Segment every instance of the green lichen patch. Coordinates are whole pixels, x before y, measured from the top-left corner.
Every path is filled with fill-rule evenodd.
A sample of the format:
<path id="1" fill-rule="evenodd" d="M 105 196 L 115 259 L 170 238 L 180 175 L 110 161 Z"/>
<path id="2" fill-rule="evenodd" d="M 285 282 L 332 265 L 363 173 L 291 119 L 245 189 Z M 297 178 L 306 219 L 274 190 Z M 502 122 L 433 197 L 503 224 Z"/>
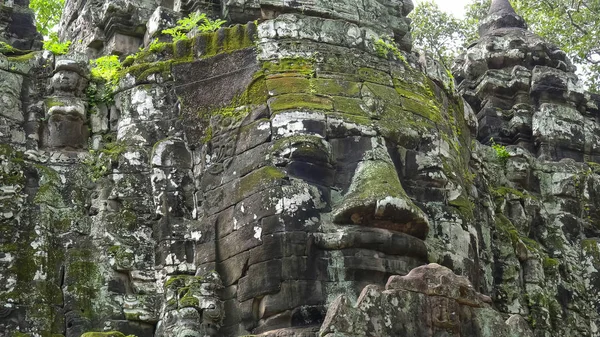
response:
<path id="1" fill-rule="evenodd" d="M 513 246 L 516 249 L 517 244 L 522 243 L 528 251 L 539 254 L 545 256 L 547 256 L 538 242 L 528 237 L 520 232 L 508 218 L 504 215 L 500 213 L 496 213 L 496 221 L 495 223 L 496 229 L 508 236 L 510 239 Z"/>
<path id="2" fill-rule="evenodd" d="M 310 84 L 308 79 L 304 77 L 279 77 L 279 78 L 266 79 L 267 90 L 268 88 L 269 95 L 274 96 L 283 94 L 298 93 L 311 93 L 311 89 Z"/>
<path id="3" fill-rule="evenodd" d="M 37 54 L 37 53 L 32 51 L 22 54 L 17 54 L 17 56 L 10 56 L 6 58 L 11 62 L 20 63 L 28 63 L 32 60 L 34 59 Z"/>
<path id="4" fill-rule="evenodd" d="M 395 89 L 390 86 L 372 83 L 365 83 L 363 90 L 367 89 L 372 95 L 386 104 L 390 104 L 399 106 L 403 106 L 403 100 L 401 96 L 397 93 Z"/>
<path id="5" fill-rule="evenodd" d="M 596 239 L 585 239 L 581 241 L 581 247 L 583 251 L 584 252 L 589 255 L 593 257 L 599 264 L 600 262 L 600 245 L 598 240 Z"/>
<path id="6" fill-rule="evenodd" d="M 123 68 L 119 76 L 122 78 L 127 74 L 129 74 L 136 78 L 136 80 L 140 82 L 147 81 L 150 76 L 156 74 L 160 74 L 164 78 L 169 78 L 171 71 L 171 67 L 173 63 L 173 60 L 166 60 L 168 61 L 163 61 L 148 63 L 142 63 L 133 65 L 129 67 Z"/>
<path id="7" fill-rule="evenodd" d="M 222 107 L 208 108 L 198 111 L 198 116 L 205 121 L 209 121 L 214 116 L 220 116 L 224 118 L 231 118 L 238 121 L 247 116 L 252 110 L 252 108 L 258 105 L 266 104 L 268 95 L 267 83 L 264 75 L 261 71 L 254 75 L 253 79 L 244 92 L 233 98 L 231 102 L 226 106 Z M 202 140 L 207 143 L 212 139 L 213 133 L 212 127 L 207 126 Z"/>
<path id="8" fill-rule="evenodd" d="M 377 55 L 383 58 L 390 59 L 395 59 L 401 61 L 407 65 L 407 59 L 397 46 L 391 37 L 387 36 L 382 37 L 384 38 L 380 38 L 374 41 L 374 45 Z"/>
<path id="9" fill-rule="evenodd" d="M 125 144 L 121 142 L 109 142 L 104 145 L 102 149 L 98 151 L 90 150 L 89 155 L 83 162 L 84 166 L 87 170 L 89 179 L 95 182 L 110 172 L 114 164 L 116 164 L 120 155 L 126 150 Z"/>
<path id="10" fill-rule="evenodd" d="M 294 136 L 282 138 L 276 141 L 272 146 L 270 152 L 275 153 L 279 152 L 283 150 L 295 147 L 299 145 L 307 144 L 308 145 L 317 148 L 322 148 L 325 146 L 323 142 L 323 138 L 321 137 L 310 135 L 294 135 Z"/>
<path id="11" fill-rule="evenodd" d="M 440 107 L 432 100 L 424 101 L 411 98 L 403 98 L 402 106 L 407 110 L 426 118 L 432 121 L 438 123 L 442 123 L 443 118 Z"/>
<path id="12" fill-rule="evenodd" d="M 496 188 L 491 188 L 490 193 L 496 198 L 506 198 L 512 196 L 516 197 L 520 199 L 535 199 L 535 197 L 529 194 L 527 191 L 523 191 L 523 192 L 513 188 L 505 186 L 501 186 Z"/>
<path id="13" fill-rule="evenodd" d="M 269 103 L 272 112 L 295 109 L 302 109 L 326 111 L 333 110 L 333 101 L 329 98 L 306 94 L 289 94 L 285 95 L 282 95 L 272 98 Z"/>
<path id="14" fill-rule="evenodd" d="M 22 57 L 24 57 L 27 59 L 31 58 L 35 53 L 29 50 L 22 50 L 14 47 L 7 43 L 0 41 L 0 54 L 4 54 L 4 55 L 9 57 L 9 59 L 18 59 Z"/>
<path id="15" fill-rule="evenodd" d="M 456 207 L 461 215 L 462 215 L 464 219 L 470 220 L 474 220 L 475 216 L 474 215 L 475 205 L 468 197 L 464 192 L 461 196 L 456 199 L 449 202 L 450 205 Z"/>
<path id="16" fill-rule="evenodd" d="M 296 160 L 306 160 L 312 163 L 317 162 L 323 162 L 326 166 L 330 161 L 329 150 L 322 137 L 307 135 L 294 135 L 296 136 L 287 137 L 280 139 L 273 144 L 270 153 L 277 155 L 281 155 L 282 153 Z"/>
<path id="17" fill-rule="evenodd" d="M 254 47 L 253 37 L 248 34 L 247 25 L 235 25 L 235 26 L 222 29 L 220 32 L 204 33 L 199 36 L 195 39 L 195 44 L 206 45 L 205 51 L 202 55 L 202 58 L 206 58 L 225 53 L 230 53 L 242 49 Z"/>
<path id="18" fill-rule="evenodd" d="M 546 275 L 552 274 L 556 274 L 558 272 L 558 268 L 560 264 L 560 260 L 548 257 L 545 257 L 542 262 L 542 265 Z"/>
<path id="19" fill-rule="evenodd" d="M 373 126 L 374 122 L 370 117 L 367 117 L 345 113 L 329 112 L 331 113 L 327 113 L 327 117 L 334 119 L 338 119 L 351 124 L 366 126 Z"/>
<path id="20" fill-rule="evenodd" d="M 82 316 L 92 319 L 95 311 L 93 309 L 95 305 L 95 300 L 98 296 L 99 290 L 101 288 L 102 280 L 98 264 L 98 262 L 94 259 L 95 253 L 91 248 L 73 248 L 68 251 L 66 266 L 66 276 L 65 291 L 72 295 L 76 306 L 81 312 Z"/>
<path id="21" fill-rule="evenodd" d="M 400 182 L 394 165 L 390 161 L 378 159 L 382 154 L 372 153 L 376 158 L 363 161 L 359 165 L 348 192 L 339 204 L 334 206 L 333 218 L 334 222 L 342 224 L 352 224 L 373 225 L 403 232 L 422 239 L 426 237 L 429 227 L 427 218 L 423 211 L 415 205 L 405 192 Z"/>
<path id="22" fill-rule="evenodd" d="M 164 78 L 169 78 L 171 71 L 171 66 L 180 63 L 188 63 L 198 59 L 210 58 L 220 54 L 233 52 L 242 49 L 254 47 L 253 38 L 248 34 L 247 25 L 237 25 L 232 27 L 224 28 L 218 31 L 201 33 L 190 39 L 184 36 L 173 43 L 152 42 L 146 49 L 127 57 L 122 64 L 123 68 L 119 70 L 119 78 L 122 78 L 128 74 L 134 76 L 137 81 L 147 81 L 150 76 L 154 74 L 159 74 Z"/>
<path id="23" fill-rule="evenodd" d="M 336 96 L 337 97 L 332 97 L 333 101 L 333 106 L 335 111 L 340 113 L 352 115 L 357 116 L 369 117 L 368 109 L 365 105 L 363 100 L 355 98 Z"/>
<path id="24" fill-rule="evenodd" d="M 339 79 L 315 78 L 311 80 L 311 87 L 314 93 L 317 93 L 322 95 L 339 96 L 359 97 L 360 95 L 362 85 L 358 82 L 347 81 Z"/>
<path id="25" fill-rule="evenodd" d="M 272 166 L 267 166 L 250 173 L 240 179 L 236 194 L 237 199 L 240 200 L 252 194 L 275 184 L 286 176 L 282 171 Z"/>
<path id="26" fill-rule="evenodd" d="M 379 84 L 389 86 L 393 85 L 392 78 L 389 74 L 380 70 L 375 69 L 371 68 L 363 67 L 358 70 L 358 75 L 359 79 L 366 82 L 370 82 Z"/>
<path id="27" fill-rule="evenodd" d="M 24 160 L 24 155 L 22 152 L 16 151 L 10 146 L 6 144 L 0 144 L 0 162 L 2 163 L 0 166 L 0 185 L 7 186 L 15 186 L 25 184 L 25 178 L 23 170 L 25 165 Z"/>
<path id="28" fill-rule="evenodd" d="M 315 73 L 315 68 L 316 60 L 309 58 L 295 57 L 297 58 L 284 58 L 273 61 L 263 62 L 263 68 L 264 72 L 269 78 L 273 77 L 288 76 L 298 76 L 313 77 Z"/>

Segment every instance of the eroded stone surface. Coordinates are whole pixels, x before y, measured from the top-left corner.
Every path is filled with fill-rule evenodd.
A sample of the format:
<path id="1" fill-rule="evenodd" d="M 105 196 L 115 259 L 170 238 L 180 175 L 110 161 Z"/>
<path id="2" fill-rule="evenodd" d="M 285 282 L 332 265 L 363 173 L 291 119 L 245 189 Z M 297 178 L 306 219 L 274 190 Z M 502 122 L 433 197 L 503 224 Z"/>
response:
<path id="1" fill-rule="evenodd" d="M 437 264 L 430 264 L 412 270 L 407 276 L 392 276 L 384 288 L 372 285 L 365 288 L 359 297 L 356 304 L 350 303 L 342 294 L 331 306 L 320 331 L 320 336 L 401 336 L 405 335 L 416 336 L 515 336 L 525 337 L 534 335 L 520 315 L 512 315 L 508 320 L 490 307 L 491 298 L 478 293 L 466 278 L 457 276 L 450 270 Z"/>
<path id="2" fill-rule="evenodd" d="M 140 2 L 124 1 L 67 1 L 60 34 L 74 41 L 75 59 L 111 53 L 125 55 L 156 38 L 167 43 L 127 60 L 112 102 L 94 99 L 86 69 L 76 62 L 42 53 L 0 55 L 0 187 L 0 334 L 55 334 L 73 337 L 103 335 L 170 336 L 393 336 L 406 334 L 464 336 L 468 330 L 479 336 L 598 336 L 598 219 L 600 177 L 596 162 L 598 98 L 578 87 L 571 63 L 562 52 L 533 35 L 505 1 L 496 1 L 482 28 L 482 38 L 456 63 L 457 92 L 446 71 L 429 58 L 410 55 L 409 14 L 412 1 L 306 1 L 302 2 L 236 1 L 221 5 L 206 1 Z M 197 8 L 237 24 L 172 44 L 158 31 Z M 55 115 L 65 116 L 78 129 L 51 127 Z M 379 38 L 396 42 L 397 50 L 382 51 L 375 46 Z"/>

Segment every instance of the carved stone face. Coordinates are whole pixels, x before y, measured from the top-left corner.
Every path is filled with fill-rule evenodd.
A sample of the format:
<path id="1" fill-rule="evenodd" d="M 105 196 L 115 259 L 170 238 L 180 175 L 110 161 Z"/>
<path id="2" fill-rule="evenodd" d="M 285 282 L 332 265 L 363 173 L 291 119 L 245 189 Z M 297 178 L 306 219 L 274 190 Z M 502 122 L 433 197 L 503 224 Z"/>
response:
<path id="1" fill-rule="evenodd" d="M 227 336 L 250 332 L 257 334 L 278 329 L 319 329 L 327 307 L 340 293 L 355 299 L 367 283 L 383 285 L 391 275 L 404 275 L 414 268 L 427 262 L 427 250 L 424 241 L 429 231 L 430 219 L 414 200 L 445 202 L 458 199 L 464 190 L 447 174 L 462 158 L 457 149 L 459 143 L 449 121 L 464 114 L 458 103 L 452 102 L 445 108 L 441 103 L 446 94 L 422 74 L 404 67 L 402 63 L 387 63 L 367 54 L 360 54 L 364 61 L 382 65 L 380 69 L 366 69 L 360 74 L 338 73 L 339 78 L 312 76 L 314 70 L 339 65 L 343 60 L 284 59 L 263 64 L 270 71 L 257 79 L 255 74 L 214 80 L 211 85 L 236 91 L 236 86 L 248 87 L 248 92 L 264 92 L 264 101 L 246 105 L 236 103 L 230 108 L 213 111 L 201 148 L 202 165 L 197 177 L 202 191 L 202 221 L 215 231 L 215 243 L 199 247 L 195 256 L 205 256 L 215 249 L 215 268 L 222 278 L 225 288 L 222 294 L 226 313 L 222 333 Z M 215 92 L 208 86 L 197 92 L 192 86 L 178 85 L 183 107 L 199 106 L 192 101 L 204 92 Z M 198 64 L 175 69 L 175 75 L 183 82 L 207 72 Z M 402 86 L 419 82 L 418 93 L 411 97 L 401 96 Z M 444 126 L 441 130 L 427 118 L 439 118 Z M 222 61 L 225 66 L 242 55 L 231 55 Z M 213 71 L 219 71 L 220 63 L 213 63 Z M 351 62 L 361 62 L 359 56 Z"/>
<path id="2" fill-rule="evenodd" d="M 215 336 L 219 328 L 223 318 L 223 305 L 215 293 L 222 287 L 220 281 L 217 275 L 212 273 L 203 277 L 185 276 L 176 276 L 165 284 L 166 308 L 162 321 L 157 330 L 157 336 L 162 337 L 170 336 L 179 337 L 198 337 Z"/>
<path id="3" fill-rule="evenodd" d="M 60 70 L 56 72 L 52 78 L 52 86 L 56 92 L 64 93 L 76 94 L 80 91 L 81 76 L 77 73 L 73 71 L 65 70 Z"/>

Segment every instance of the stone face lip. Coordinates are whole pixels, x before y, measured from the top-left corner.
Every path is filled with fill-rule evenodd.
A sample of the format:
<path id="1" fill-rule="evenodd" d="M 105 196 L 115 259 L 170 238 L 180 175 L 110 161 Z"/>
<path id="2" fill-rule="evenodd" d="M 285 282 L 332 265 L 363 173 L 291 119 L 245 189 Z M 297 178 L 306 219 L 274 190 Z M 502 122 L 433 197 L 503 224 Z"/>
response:
<path id="1" fill-rule="evenodd" d="M 518 15 L 508 1 L 509 0 L 494 0 L 491 5 L 490 9 L 486 18 L 481 21 L 479 29 L 479 35 L 483 37 L 499 29 L 506 28 L 510 28 L 527 29 L 527 25 L 523 18 Z"/>

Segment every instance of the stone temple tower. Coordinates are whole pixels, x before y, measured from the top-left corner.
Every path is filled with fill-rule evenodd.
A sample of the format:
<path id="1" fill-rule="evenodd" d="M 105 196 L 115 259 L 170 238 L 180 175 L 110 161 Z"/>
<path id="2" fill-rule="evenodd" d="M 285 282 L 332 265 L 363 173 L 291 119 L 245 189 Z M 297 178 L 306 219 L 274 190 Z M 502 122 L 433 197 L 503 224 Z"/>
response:
<path id="1" fill-rule="evenodd" d="M 557 160 L 571 158 L 577 161 L 600 161 L 599 137 L 596 120 L 598 96 L 586 93 L 578 83 L 574 66 L 563 51 L 529 31 L 523 19 L 517 15 L 507 0 L 494 0 L 487 17 L 482 20 L 479 30 L 480 39 L 463 55 L 456 61 L 454 72 L 459 85 L 458 89 L 477 112 L 479 123 L 478 140 L 488 143 L 492 137 L 495 143 L 521 145 L 537 156 Z"/>

